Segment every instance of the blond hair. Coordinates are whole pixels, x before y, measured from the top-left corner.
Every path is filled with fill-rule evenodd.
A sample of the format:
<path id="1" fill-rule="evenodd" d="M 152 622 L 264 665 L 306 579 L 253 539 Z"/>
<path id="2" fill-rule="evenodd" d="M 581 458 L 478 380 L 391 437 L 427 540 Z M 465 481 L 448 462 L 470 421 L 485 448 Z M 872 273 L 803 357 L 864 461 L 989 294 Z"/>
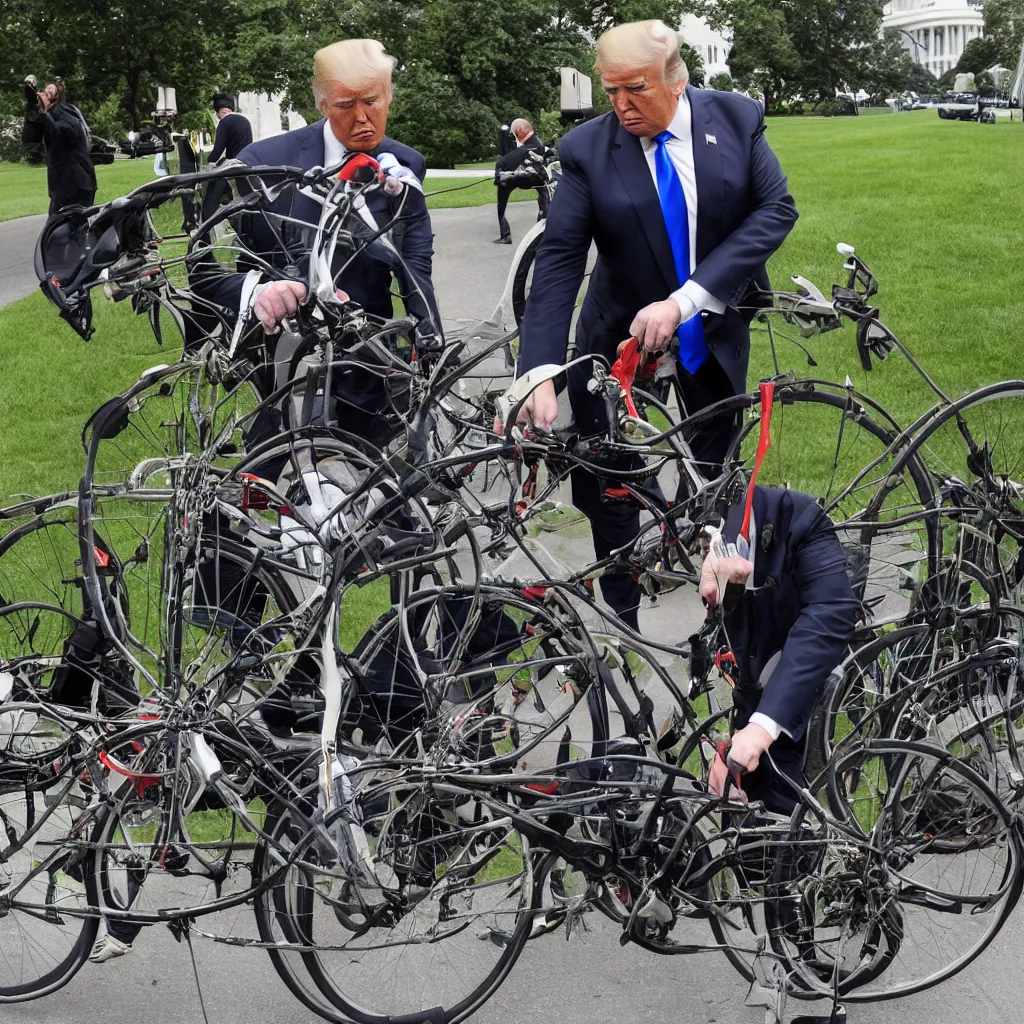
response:
<path id="1" fill-rule="evenodd" d="M 392 72 L 397 62 L 395 58 L 387 54 L 382 43 L 373 39 L 349 39 L 336 42 L 318 50 L 314 56 L 314 66 L 312 84 L 315 101 L 319 105 L 326 96 L 326 82 L 335 81 L 354 89 L 360 89 L 384 81 L 390 93 Z"/>
<path id="2" fill-rule="evenodd" d="M 679 35 L 660 20 L 647 20 L 617 25 L 603 33 L 597 42 L 596 69 L 599 76 L 612 70 L 639 69 L 658 63 L 662 64 L 665 82 L 671 86 L 688 77 L 688 71 L 679 51 Z"/>

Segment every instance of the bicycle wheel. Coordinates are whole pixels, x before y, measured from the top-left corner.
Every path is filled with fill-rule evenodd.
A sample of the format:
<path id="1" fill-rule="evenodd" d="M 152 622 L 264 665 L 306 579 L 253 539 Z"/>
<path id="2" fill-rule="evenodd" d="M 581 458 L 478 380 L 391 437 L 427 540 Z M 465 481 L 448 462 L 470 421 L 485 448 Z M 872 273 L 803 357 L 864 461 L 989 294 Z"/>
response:
<path id="1" fill-rule="evenodd" d="M 766 904 L 773 947 L 807 988 L 828 996 L 837 993 L 850 1002 L 886 999 L 922 991 L 958 973 L 980 954 L 1000 930 L 1018 900 L 1023 880 L 1021 838 L 1007 809 L 983 780 L 962 762 L 931 745 L 893 740 L 870 740 L 851 749 L 838 751 L 824 780 L 833 800 L 848 809 L 839 826 L 802 804 L 794 811 L 788 843 L 814 861 L 814 866 L 789 876 L 781 865 L 773 875 L 777 898 Z"/>
<path id="2" fill-rule="evenodd" d="M 541 232 L 528 244 L 515 268 L 512 283 L 512 310 L 517 330 L 521 329 L 530 291 L 532 286 L 536 257 L 545 234 Z M 581 290 L 576 300 L 576 306 L 580 305 L 585 294 L 589 279 L 589 275 L 593 267 L 594 259 L 592 255 L 588 257 L 586 272 Z"/>
<path id="3" fill-rule="evenodd" d="M 289 819 L 287 805 L 278 805 L 268 813 L 266 829 L 270 839 L 258 841 L 253 854 L 252 867 L 253 885 L 258 891 L 252 902 L 260 940 L 264 943 L 277 974 L 296 998 L 319 1016 L 336 1024 L 350 1024 L 349 1020 L 325 998 L 306 970 L 301 948 L 311 944 L 300 930 L 309 915 L 308 902 L 311 891 L 309 887 L 288 884 L 284 876 L 275 878 L 284 860 L 302 839 L 304 831 Z"/>
<path id="4" fill-rule="evenodd" d="M 537 253 L 544 236 L 541 232 L 528 245 L 515 269 L 512 285 L 512 306 L 516 327 L 521 328 L 529 292 L 532 285 L 533 273 Z"/>
<path id="5" fill-rule="evenodd" d="M 357 865 L 344 865 L 337 857 L 346 840 L 338 836 L 353 825 L 343 819 L 347 812 L 328 812 L 323 828 L 337 846 L 306 834 L 279 884 L 293 890 L 277 904 L 277 913 L 293 907 L 292 932 L 309 951 L 301 953 L 308 972 L 328 1000 L 353 1024 L 451 1024 L 464 1019 L 482 1004 L 507 975 L 529 937 L 536 895 L 533 858 L 528 841 L 501 819 L 484 817 L 471 824 L 464 823 L 449 801 L 439 801 L 424 787 L 399 781 L 374 787 L 362 801 L 361 825 L 366 851 Z M 278 835 L 288 825 L 286 813 L 279 824 Z"/>
<path id="6" fill-rule="evenodd" d="M 99 924 L 92 914 L 84 882 L 84 851 L 80 848 L 79 819 L 84 802 L 81 790 L 70 771 L 55 772 L 49 754 L 61 755 L 71 741 L 70 725 L 35 705 L 7 705 L 0 710 L 0 949 L 0 1003 L 25 1001 L 47 995 L 67 984 L 88 958 Z"/>
<path id="7" fill-rule="evenodd" d="M 942 514 L 933 533 L 927 578 L 942 592 L 940 568 L 951 560 L 976 566 L 1006 601 L 1020 606 L 1024 581 L 1024 447 L 1019 443 L 1024 429 L 1024 381 L 1008 381 L 984 387 L 941 409 L 914 437 L 893 465 L 893 473 L 900 473 L 911 463 L 923 464 L 937 481 L 936 495 L 930 505 Z M 957 593 L 943 592 L 932 595 L 932 600 L 957 601 Z M 874 519 L 881 502 L 880 496 L 865 512 Z M 955 575 L 950 582 L 956 588 L 963 581 Z"/>
<path id="8" fill-rule="evenodd" d="M 935 481 L 919 458 L 902 458 L 894 445 L 901 428 L 881 406 L 851 388 L 812 379 L 776 383 L 770 427 L 771 446 L 764 459 L 758 481 L 762 485 L 792 489 L 817 496 L 825 512 L 834 520 L 840 540 L 848 552 L 858 592 L 877 617 L 896 618 L 904 613 L 908 602 L 901 589 L 906 569 L 925 560 L 929 549 L 928 521 L 921 517 L 898 529 L 885 525 L 893 520 L 918 515 L 934 501 Z M 726 458 L 726 465 L 753 467 L 760 434 L 760 396 L 755 393 L 736 403 L 738 407 L 749 406 L 749 415 L 741 427 Z M 858 521 L 873 504 L 875 526 L 861 526 Z"/>

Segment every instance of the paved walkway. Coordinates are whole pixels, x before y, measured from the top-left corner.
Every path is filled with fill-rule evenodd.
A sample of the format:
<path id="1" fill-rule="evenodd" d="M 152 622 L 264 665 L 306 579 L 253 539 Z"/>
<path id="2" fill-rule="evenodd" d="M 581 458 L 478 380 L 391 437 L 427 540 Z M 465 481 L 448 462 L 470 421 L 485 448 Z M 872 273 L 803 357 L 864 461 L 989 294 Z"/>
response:
<path id="1" fill-rule="evenodd" d="M 36 240 L 46 220 L 45 214 L 20 218 L 0 223 L 0 308 L 32 293 L 39 287 L 33 267 L 33 258 Z"/>

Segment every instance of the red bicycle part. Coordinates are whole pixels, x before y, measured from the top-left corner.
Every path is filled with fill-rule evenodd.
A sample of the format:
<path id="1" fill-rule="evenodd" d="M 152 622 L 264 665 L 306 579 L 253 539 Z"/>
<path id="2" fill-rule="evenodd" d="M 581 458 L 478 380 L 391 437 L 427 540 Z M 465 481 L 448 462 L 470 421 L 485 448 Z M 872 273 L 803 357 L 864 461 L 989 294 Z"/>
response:
<path id="1" fill-rule="evenodd" d="M 750 524 L 755 485 L 764 459 L 771 445 L 770 427 L 775 385 L 774 381 L 764 381 L 759 384 L 761 399 L 761 413 L 758 444 L 753 468 L 746 495 L 743 519 L 739 534 L 747 543 L 749 552 Z"/>
<path id="2" fill-rule="evenodd" d="M 611 368 L 610 374 L 619 382 L 622 389 L 625 404 L 628 415 L 634 418 L 639 418 L 632 394 L 632 387 L 636 372 L 640 364 L 643 351 L 641 343 L 636 338 L 630 338 Z"/>

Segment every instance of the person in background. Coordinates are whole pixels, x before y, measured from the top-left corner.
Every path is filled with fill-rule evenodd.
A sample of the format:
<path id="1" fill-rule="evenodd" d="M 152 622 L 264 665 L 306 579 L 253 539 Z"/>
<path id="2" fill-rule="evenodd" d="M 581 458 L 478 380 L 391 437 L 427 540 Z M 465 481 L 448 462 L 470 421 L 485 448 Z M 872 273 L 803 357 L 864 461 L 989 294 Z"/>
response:
<path id="1" fill-rule="evenodd" d="M 89 131 L 81 112 L 67 101 L 66 90 L 62 82 L 48 83 L 42 91 L 36 92 L 36 79 L 31 75 L 25 80 L 26 112 L 21 139 L 27 143 L 41 143 L 44 148 L 47 170 L 48 195 L 50 199 L 49 214 L 53 215 L 67 206 L 91 206 L 94 202 L 97 186 L 95 170 L 89 155 Z"/>
<path id="2" fill-rule="evenodd" d="M 225 161 L 234 159 L 248 146 L 253 142 L 252 127 L 247 117 L 234 111 L 234 101 L 225 94 L 218 93 L 213 96 L 213 105 L 218 122 L 214 143 L 208 162 L 211 168 Z M 227 181 L 217 180 L 208 183 L 203 200 L 202 219 L 205 220 L 212 216 L 228 191 Z"/>
<path id="3" fill-rule="evenodd" d="M 497 212 L 499 228 L 499 238 L 495 240 L 495 244 L 511 244 L 512 240 L 510 227 L 506 218 L 505 213 L 510 196 L 517 186 L 513 184 L 503 184 L 499 179 L 499 173 L 512 171 L 520 167 L 533 151 L 544 155 L 547 148 L 535 133 L 532 124 L 524 118 L 516 118 L 509 127 L 517 142 L 517 147 L 498 159 L 495 168 L 495 182 L 497 189 Z M 538 193 L 538 221 L 546 216 L 548 207 L 548 195 L 546 190 L 540 189 Z"/>
<path id="4" fill-rule="evenodd" d="M 213 99 L 213 105 L 218 122 L 214 142 L 214 146 L 209 158 L 209 165 L 214 166 L 225 160 L 235 159 L 244 148 L 253 142 L 253 134 L 250 122 L 243 114 L 236 112 L 233 99 L 225 94 L 216 94 Z"/>

